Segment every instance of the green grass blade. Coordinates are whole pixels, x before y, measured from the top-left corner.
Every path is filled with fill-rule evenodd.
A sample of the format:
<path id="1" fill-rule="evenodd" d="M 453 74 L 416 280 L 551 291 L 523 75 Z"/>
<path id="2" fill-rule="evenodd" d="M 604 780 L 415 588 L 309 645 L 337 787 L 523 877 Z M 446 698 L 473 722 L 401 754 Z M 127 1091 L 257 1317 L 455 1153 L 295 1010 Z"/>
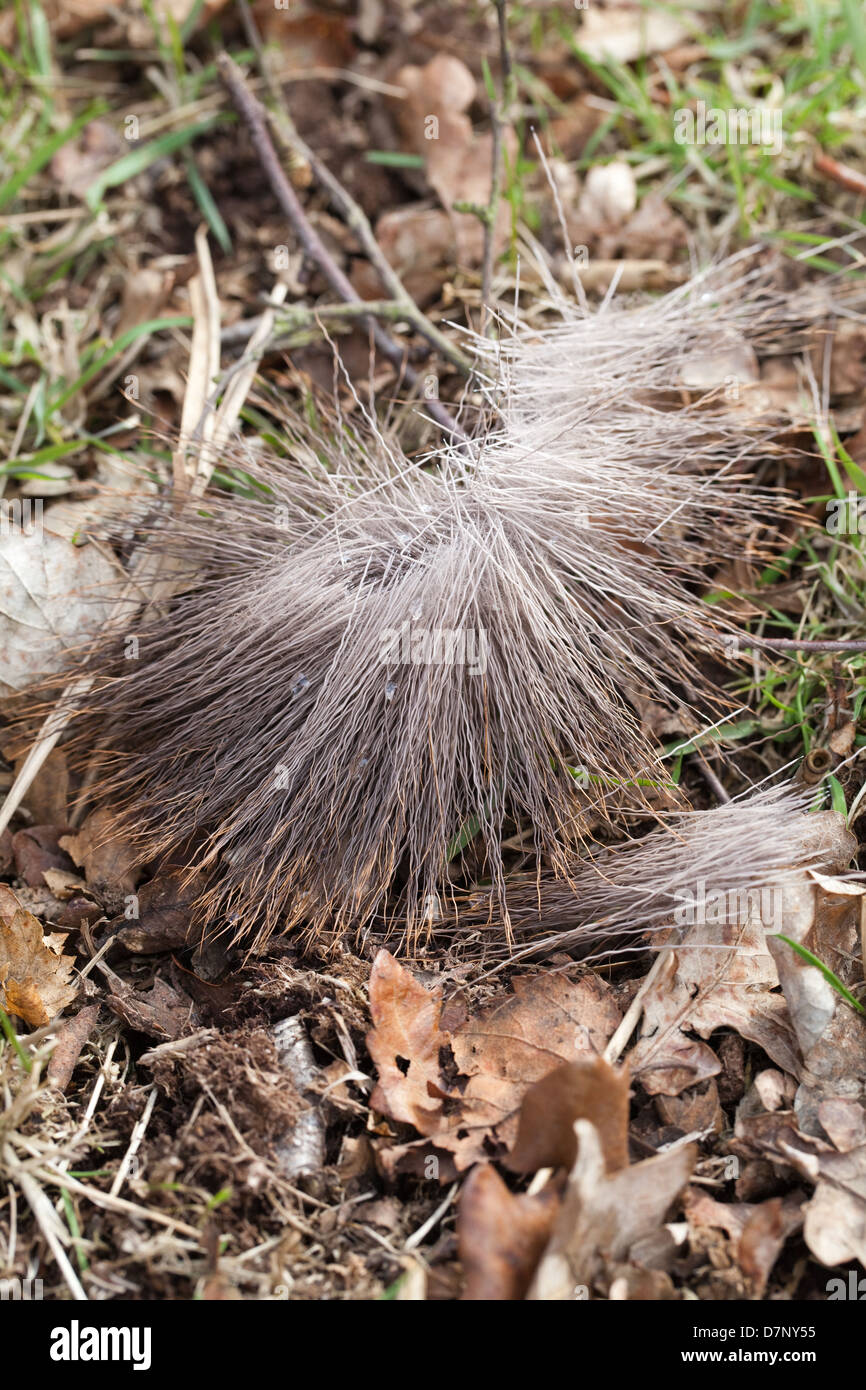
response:
<path id="1" fill-rule="evenodd" d="M 866 1012 L 863 1006 L 830 969 L 816 956 L 803 945 L 780 933 L 771 934 L 786 944 L 807 963 L 818 969 L 835 991 L 851 1006 L 859 1013 Z"/>
<path id="2" fill-rule="evenodd" d="M 106 110 L 104 102 L 98 102 L 76 117 L 67 128 L 54 134 L 40 144 L 23 166 L 12 175 L 0 188 L 0 209 L 4 208 L 30 180 L 37 173 L 48 164 L 62 147 L 77 136 L 80 131 Z"/>
<path id="3" fill-rule="evenodd" d="M 187 150 L 185 157 L 188 180 L 196 202 L 213 236 L 225 254 L 230 254 L 233 248 L 230 235 L 213 197 L 199 169 L 191 152 Z"/>
<path id="4" fill-rule="evenodd" d="M 151 320 L 130 329 L 125 333 L 83 373 L 76 381 L 50 402 L 50 409 L 52 413 L 60 409 L 81 389 L 85 386 L 116 356 L 139 337 L 174 327 L 190 327 L 193 321 L 187 316 L 177 316 Z"/>
<path id="5" fill-rule="evenodd" d="M 188 145 L 199 136 L 210 130 L 226 117 L 220 115 L 206 119 L 182 130 L 173 131 L 133 150 L 102 172 L 86 192 L 85 199 L 87 206 L 94 212 L 98 210 L 105 192 L 110 188 L 119 186 L 140 174 L 159 159 L 167 156 Z"/>

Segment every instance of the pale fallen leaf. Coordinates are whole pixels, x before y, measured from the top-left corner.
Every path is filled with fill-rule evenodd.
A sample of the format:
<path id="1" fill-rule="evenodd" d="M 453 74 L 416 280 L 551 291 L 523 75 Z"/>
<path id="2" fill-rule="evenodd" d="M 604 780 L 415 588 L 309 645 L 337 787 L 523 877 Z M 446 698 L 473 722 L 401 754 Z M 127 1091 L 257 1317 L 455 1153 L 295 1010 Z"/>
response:
<path id="1" fill-rule="evenodd" d="M 584 12 L 581 26 L 576 37 L 578 46 L 592 58 L 600 62 L 608 58 L 625 64 L 673 48 L 691 35 L 699 21 L 694 14 L 687 12 L 680 18 L 663 9 L 649 9 L 642 7 L 615 8 L 609 7 L 601 9 L 593 5 Z"/>
<path id="2" fill-rule="evenodd" d="M 634 212 L 637 202 L 637 186 L 635 176 L 631 166 L 621 160 L 605 165 L 595 165 L 588 173 L 578 204 L 577 215 L 589 222 L 618 225 L 624 222 Z"/>
<path id="3" fill-rule="evenodd" d="M 703 923 L 690 928 L 681 948 L 675 949 L 645 998 L 643 1032 L 630 1057 L 633 1073 L 651 1094 L 674 1095 L 722 1069 L 712 1050 L 689 1034 L 707 1038 L 718 1028 L 729 1027 L 758 1044 L 785 1070 L 797 1074 L 799 1064 L 794 1036 L 787 1018 L 784 999 L 773 991 L 779 982 L 766 946 L 764 929 L 759 921 L 747 925 Z"/>
<path id="4" fill-rule="evenodd" d="M 822 972 L 802 957 L 784 940 L 774 940 L 771 936 L 768 943 L 776 965 L 794 1029 L 803 1055 L 807 1055 L 823 1033 L 834 1014 L 839 996 Z M 783 890 L 783 913 L 776 930 L 783 936 L 801 945 L 822 960 L 816 936 L 819 898 L 823 896 L 816 891 L 816 880 L 813 874 L 805 872 Z"/>
<path id="5" fill-rule="evenodd" d="M 19 490 L 23 496 L 48 498 L 64 496 L 69 493 L 76 475 L 72 468 L 60 462 L 48 461 L 39 465 L 38 470 L 39 476 L 29 479 L 22 484 Z"/>
<path id="6" fill-rule="evenodd" d="M 835 1004 L 811 976 L 827 983 L 814 967 L 804 987 L 799 969 L 789 963 L 796 953 L 768 934 L 780 931 L 796 940 L 808 936 L 816 921 L 816 886 L 808 870 L 791 870 L 770 885 L 757 885 L 746 901 L 715 903 L 708 894 L 701 917 L 676 946 L 648 992 L 644 1006 L 643 1032 L 631 1055 L 632 1072 L 651 1094 L 674 1095 L 721 1069 L 712 1051 L 691 1034 L 707 1039 L 713 1031 L 726 1026 L 759 1045 L 785 1072 L 800 1077 L 803 1063 L 796 1043 L 811 1045 L 833 1016 Z M 803 816 L 799 845 L 792 845 L 792 862 L 814 860 L 831 869 L 843 869 L 856 850 L 856 841 L 837 812 L 828 811 Z M 784 995 L 778 993 L 780 972 L 789 983 Z M 715 914 L 728 920 L 710 921 Z"/>
<path id="7" fill-rule="evenodd" d="M 838 1098 L 832 1098 L 821 1103 L 818 1107 L 818 1121 L 836 1149 L 841 1152 L 848 1152 L 856 1148 L 866 1145 L 866 1109 L 858 1100 Z"/>
<path id="8" fill-rule="evenodd" d="M 569 1300 L 575 1298 L 578 1290 L 591 1289 L 610 1263 L 626 1261 L 633 1246 L 653 1235 L 662 1226 L 668 1210 L 687 1183 L 697 1153 L 694 1144 L 674 1148 L 608 1175 L 598 1130 L 589 1121 L 579 1120 L 575 1126 L 579 1153 L 570 1177 L 550 1240 L 528 1294 L 529 1300 Z"/>
<path id="9" fill-rule="evenodd" d="M 814 1194 L 804 1208 L 804 1238 L 810 1250 L 821 1263 L 832 1267 L 856 1259 L 866 1266 L 866 1144 L 839 1153 L 824 1139 L 798 1131 L 798 1117 L 792 1112 L 779 1112 L 736 1119 L 734 1147 L 765 1155 L 775 1164 L 786 1164 L 815 1186 Z"/>
<path id="10" fill-rule="evenodd" d="M 756 1074 L 753 1085 L 766 1112 L 770 1112 L 790 1107 L 794 1098 L 796 1087 L 791 1077 L 773 1068 L 767 1068 Z"/>
<path id="11" fill-rule="evenodd" d="M 805 1209 L 804 1238 L 812 1253 L 823 1265 L 836 1266 L 855 1258 L 866 1267 L 866 1145 L 843 1154 L 831 1151 L 828 1146 L 792 1130 L 780 1137 L 778 1149 L 797 1170 L 816 1183 L 815 1193 Z"/>
<path id="12" fill-rule="evenodd" d="M 866 1018 L 845 1001 L 821 971 L 799 955 L 784 940 L 769 941 L 803 1058 L 795 1104 L 800 1131 L 811 1134 L 819 1133 L 821 1107 L 830 1100 L 866 1100 Z M 783 918 L 782 934 L 804 946 L 855 996 L 863 974 L 860 935 L 861 909 L 865 900 L 863 885 L 811 871 L 807 872 L 808 887 L 801 887 L 795 903 Z"/>
<path id="13" fill-rule="evenodd" d="M 112 586 L 116 588 L 117 575 L 109 560 L 90 546 L 76 547 L 58 536 L 10 530 L 0 540 L 0 650 L 4 654 L 0 666 L 0 693 L 6 694 L 25 689 L 36 677 L 59 671 L 68 647 L 95 630 L 107 619 L 113 605 Z"/>

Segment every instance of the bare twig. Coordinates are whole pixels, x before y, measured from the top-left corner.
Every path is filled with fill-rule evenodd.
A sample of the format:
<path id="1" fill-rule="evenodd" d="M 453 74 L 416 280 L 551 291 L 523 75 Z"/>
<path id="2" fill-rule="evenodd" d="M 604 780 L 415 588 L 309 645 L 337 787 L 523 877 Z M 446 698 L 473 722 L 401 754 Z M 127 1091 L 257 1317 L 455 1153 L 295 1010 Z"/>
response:
<path id="1" fill-rule="evenodd" d="M 747 649 L 751 647 L 810 652 L 866 652 L 866 639 L 835 640 L 761 637 L 751 636 L 741 638 L 741 645 Z"/>
<path id="2" fill-rule="evenodd" d="M 491 185 L 488 203 L 482 218 L 484 233 L 482 268 L 482 311 L 481 331 L 484 335 L 494 326 L 491 311 L 492 286 L 495 252 L 495 233 L 502 178 L 503 134 L 505 127 L 509 124 L 513 93 L 513 78 L 507 31 L 507 0 L 495 0 L 499 35 L 500 61 L 500 97 L 492 103 L 491 120 L 492 126 Z"/>
<path id="3" fill-rule="evenodd" d="M 316 306 L 281 306 L 274 317 L 272 337 L 260 347 L 259 356 L 279 345 L 283 339 L 325 323 L 350 326 L 359 319 L 371 314 L 377 318 L 396 323 L 408 321 L 402 304 L 393 300 L 377 300 Z M 220 335 L 223 345 L 246 339 L 253 330 L 258 328 L 262 315 L 232 323 Z M 244 355 L 249 358 L 249 348 Z"/>
<path id="4" fill-rule="evenodd" d="M 698 769 L 713 792 L 721 803 L 729 803 L 731 798 L 700 749 L 696 749 Z"/>
<path id="5" fill-rule="evenodd" d="M 364 253 L 377 272 L 383 285 L 393 299 L 403 306 L 401 316 L 409 319 L 415 329 L 431 343 L 441 355 L 467 377 L 473 374 L 473 365 L 417 306 L 379 245 L 372 227 L 362 209 L 330 170 L 300 136 L 287 110 L 273 72 L 263 48 L 256 24 L 246 0 L 238 0 L 245 31 L 254 51 L 274 108 L 265 115 L 290 161 L 296 166 L 307 165 L 316 180 L 327 193 L 333 205 L 356 236 Z"/>
<path id="6" fill-rule="evenodd" d="M 157 1088 L 154 1084 L 150 1090 L 143 1113 L 136 1123 L 131 1136 L 128 1147 L 120 1164 L 109 1192 L 112 1197 L 117 1196 L 132 1166 L 133 1162 L 142 1142 L 154 1108 L 157 1097 Z"/>
<path id="7" fill-rule="evenodd" d="M 866 177 L 860 170 L 839 162 L 821 150 L 814 158 L 814 166 L 817 171 L 824 174 L 843 187 L 863 196 L 866 192 Z"/>
<path id="8" fill-rule="evenodd" d="M 363 305 L 363 301 L 328 251 L 306 214 L 279 161 L 267 129 L 265 110 L 250 91 L 239 69 L 228 54 L 220 53 L 218 60 L 218 69 L 235 107 L 248 129 L 258 158 L 281 208 L 291 223 L 307 256 L 317 265 L 339 296 L 348 303 Z M 397 367 L 412 390 L 417 384 L 417 375 L 406 363 L 404 349 L 390 338 L 367 309 L 363 315 L 377 346 L 386 358 Z M 432 418 L 455 439 L 465 438 L 462 429 L 439 401 L 424 399 L 423 404 Z M 417 320 L 419 312 L 413 302 L 406 298 L 400 301 L 406 317 L 421 331 L 425 331 Z M 449 357 L 454 358 L 449 344 Z"/>

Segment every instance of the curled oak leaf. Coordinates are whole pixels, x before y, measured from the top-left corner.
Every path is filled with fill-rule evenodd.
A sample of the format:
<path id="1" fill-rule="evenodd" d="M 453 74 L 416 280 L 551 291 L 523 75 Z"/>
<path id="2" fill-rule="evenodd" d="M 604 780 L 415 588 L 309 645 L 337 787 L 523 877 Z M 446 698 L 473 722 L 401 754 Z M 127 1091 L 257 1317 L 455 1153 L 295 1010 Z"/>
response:
<path id="1" fill-rule="evenodd" d="M 156 1039 L 174 1041 L 196 1030 L 201 1022 L 192 999 L 157 976 L 149 990 L 136 990 L 101 961 L 97 967 L 109 983 L 109 993 L 106 999 L 107 1006 L 131 1028 Z"/>
<path id="2" fill-rule="evenodd" d="M 144 883 L 137 892 L 138 917 L 117 932 L 117 942 L 132 954 L 152 955 L 176 949 L 201 940 L 201 928 L 194 925 L 192 906 L 203 891 L 207 881 L 205 873 L 198 873 L 191 878 L 178 868 L 167 868 L 160 871 L 155 878 Z"/>
<path id="3" fill-rule="evenodd" d="M 7 885 L 0 885 L 0 1002 L 7 1012 L 17 1015 L 30 1025 L 36 1027 L 47 1024 L 76 998 L 77 988 L 71 979 L 75 958 L 57 953 L 44 944 L 42 926 L 37 918 L 23 907 L 12 890 Z"/>

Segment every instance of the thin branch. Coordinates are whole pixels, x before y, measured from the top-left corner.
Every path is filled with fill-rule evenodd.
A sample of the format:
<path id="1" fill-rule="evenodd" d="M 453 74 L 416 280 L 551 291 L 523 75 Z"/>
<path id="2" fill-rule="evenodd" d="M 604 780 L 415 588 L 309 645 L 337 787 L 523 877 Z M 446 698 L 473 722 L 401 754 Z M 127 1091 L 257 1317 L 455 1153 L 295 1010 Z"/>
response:
<path id="1" fill-rule="evenodd" d="M 293 226 L 305 253 L 320 269 L 339 296 L 348 303 L 363 305 L 363 301 L 328 251 L 306 214 L 279 161 L 267 128 L 267 113 L 250 91 L 239 69 L 228 54 L 222 52 L 217 61 L 220 75 L 241 118 L 249 130 L 256 153 L 281 208 Z M 387 287 L 398 297 L 401 314 L 467 376 L 472 372 L 472 366 L 425 317 L 406 293 L 398 278 L 389 266 L 390 283 Z M 358 235 L 369 255 L 376 240 L 365 217 L 325 167 L 309 151 L 309 160 L 314 173 L 341 203 L 351 227 Z M 402 373 L 411 389 L 418 381 L 417 374 L 406 364 L 404 350 L 387 335 L 371 314 L 366 317 L 373 337 L 380 350 Z M 433 419 L 458 440 L 465 437 L 460 427 L 439 401 L 425 399 L 423 404 Z M 377 246 L 378 258 L 385 259 Z M 384 274 L 377 260 L 377 269 Z M 365 223 L 366 233 L 360 235 Z"/>
<path id="2" fill-rule="evenodd" d="M 500 97 L 492 103 L 491 118 L 492 128 L 491 185 L 489 198 L 482 220 L 484 232 L 481 293 L 482 307 L 481 334 L 485 334 L 493 325 L 491 306 L 495 250 L 495 233 L 502 180 L 503 134 L 505 127 L 509 124 L 513 93 L 513 78 L 507 31 L 507 0 L 495 0 L 499 37 L 500 61 Z"/>
<path id="3" fill-rule="evenodd" d="M 274 108 L 264 114 L 293 165 L 306 165 L 358 239 L 362 249 L 377 272 L 388 293 L 405 307 L 404 316 L 410 319 L 414 328 L 467 378 L 474 373 L 473 365 L 423 313 L 415 303 L 379 245 L 372 227 L 362 209 L 330 170 L 300 136 L 286 107 L 270 66 L 253 16 L 247 0 L 237 0 L 246 35 L 254 51 Z"/>
<path id="4" fill-rule="evenodd" d="M 741 638 L 741 645 L 747 649 L 751 647 L 785 650 L 820 652 L 866 652 L 866 639 L 837 640 L 773 638 L 750 636 Z"/>
<path id="5" fill-rule="evenodd" d="M 430 344 L 464 376 L 471 377 L 474 371 L 473 365 L 419 308 L 409 294 L 396 271 L 387 260 L 376 239 L 372 226 L 361 208 L 339 182 L 330 170 L 300 138 L 292 126 L 291 137 L 287 131 L 285 138 L 307 161 L 315 178 L 328 193 L 350 230 L 354 232 L 366 256 L 376 270 L 385 288 L 400 307 L 401 313 Z"/>

